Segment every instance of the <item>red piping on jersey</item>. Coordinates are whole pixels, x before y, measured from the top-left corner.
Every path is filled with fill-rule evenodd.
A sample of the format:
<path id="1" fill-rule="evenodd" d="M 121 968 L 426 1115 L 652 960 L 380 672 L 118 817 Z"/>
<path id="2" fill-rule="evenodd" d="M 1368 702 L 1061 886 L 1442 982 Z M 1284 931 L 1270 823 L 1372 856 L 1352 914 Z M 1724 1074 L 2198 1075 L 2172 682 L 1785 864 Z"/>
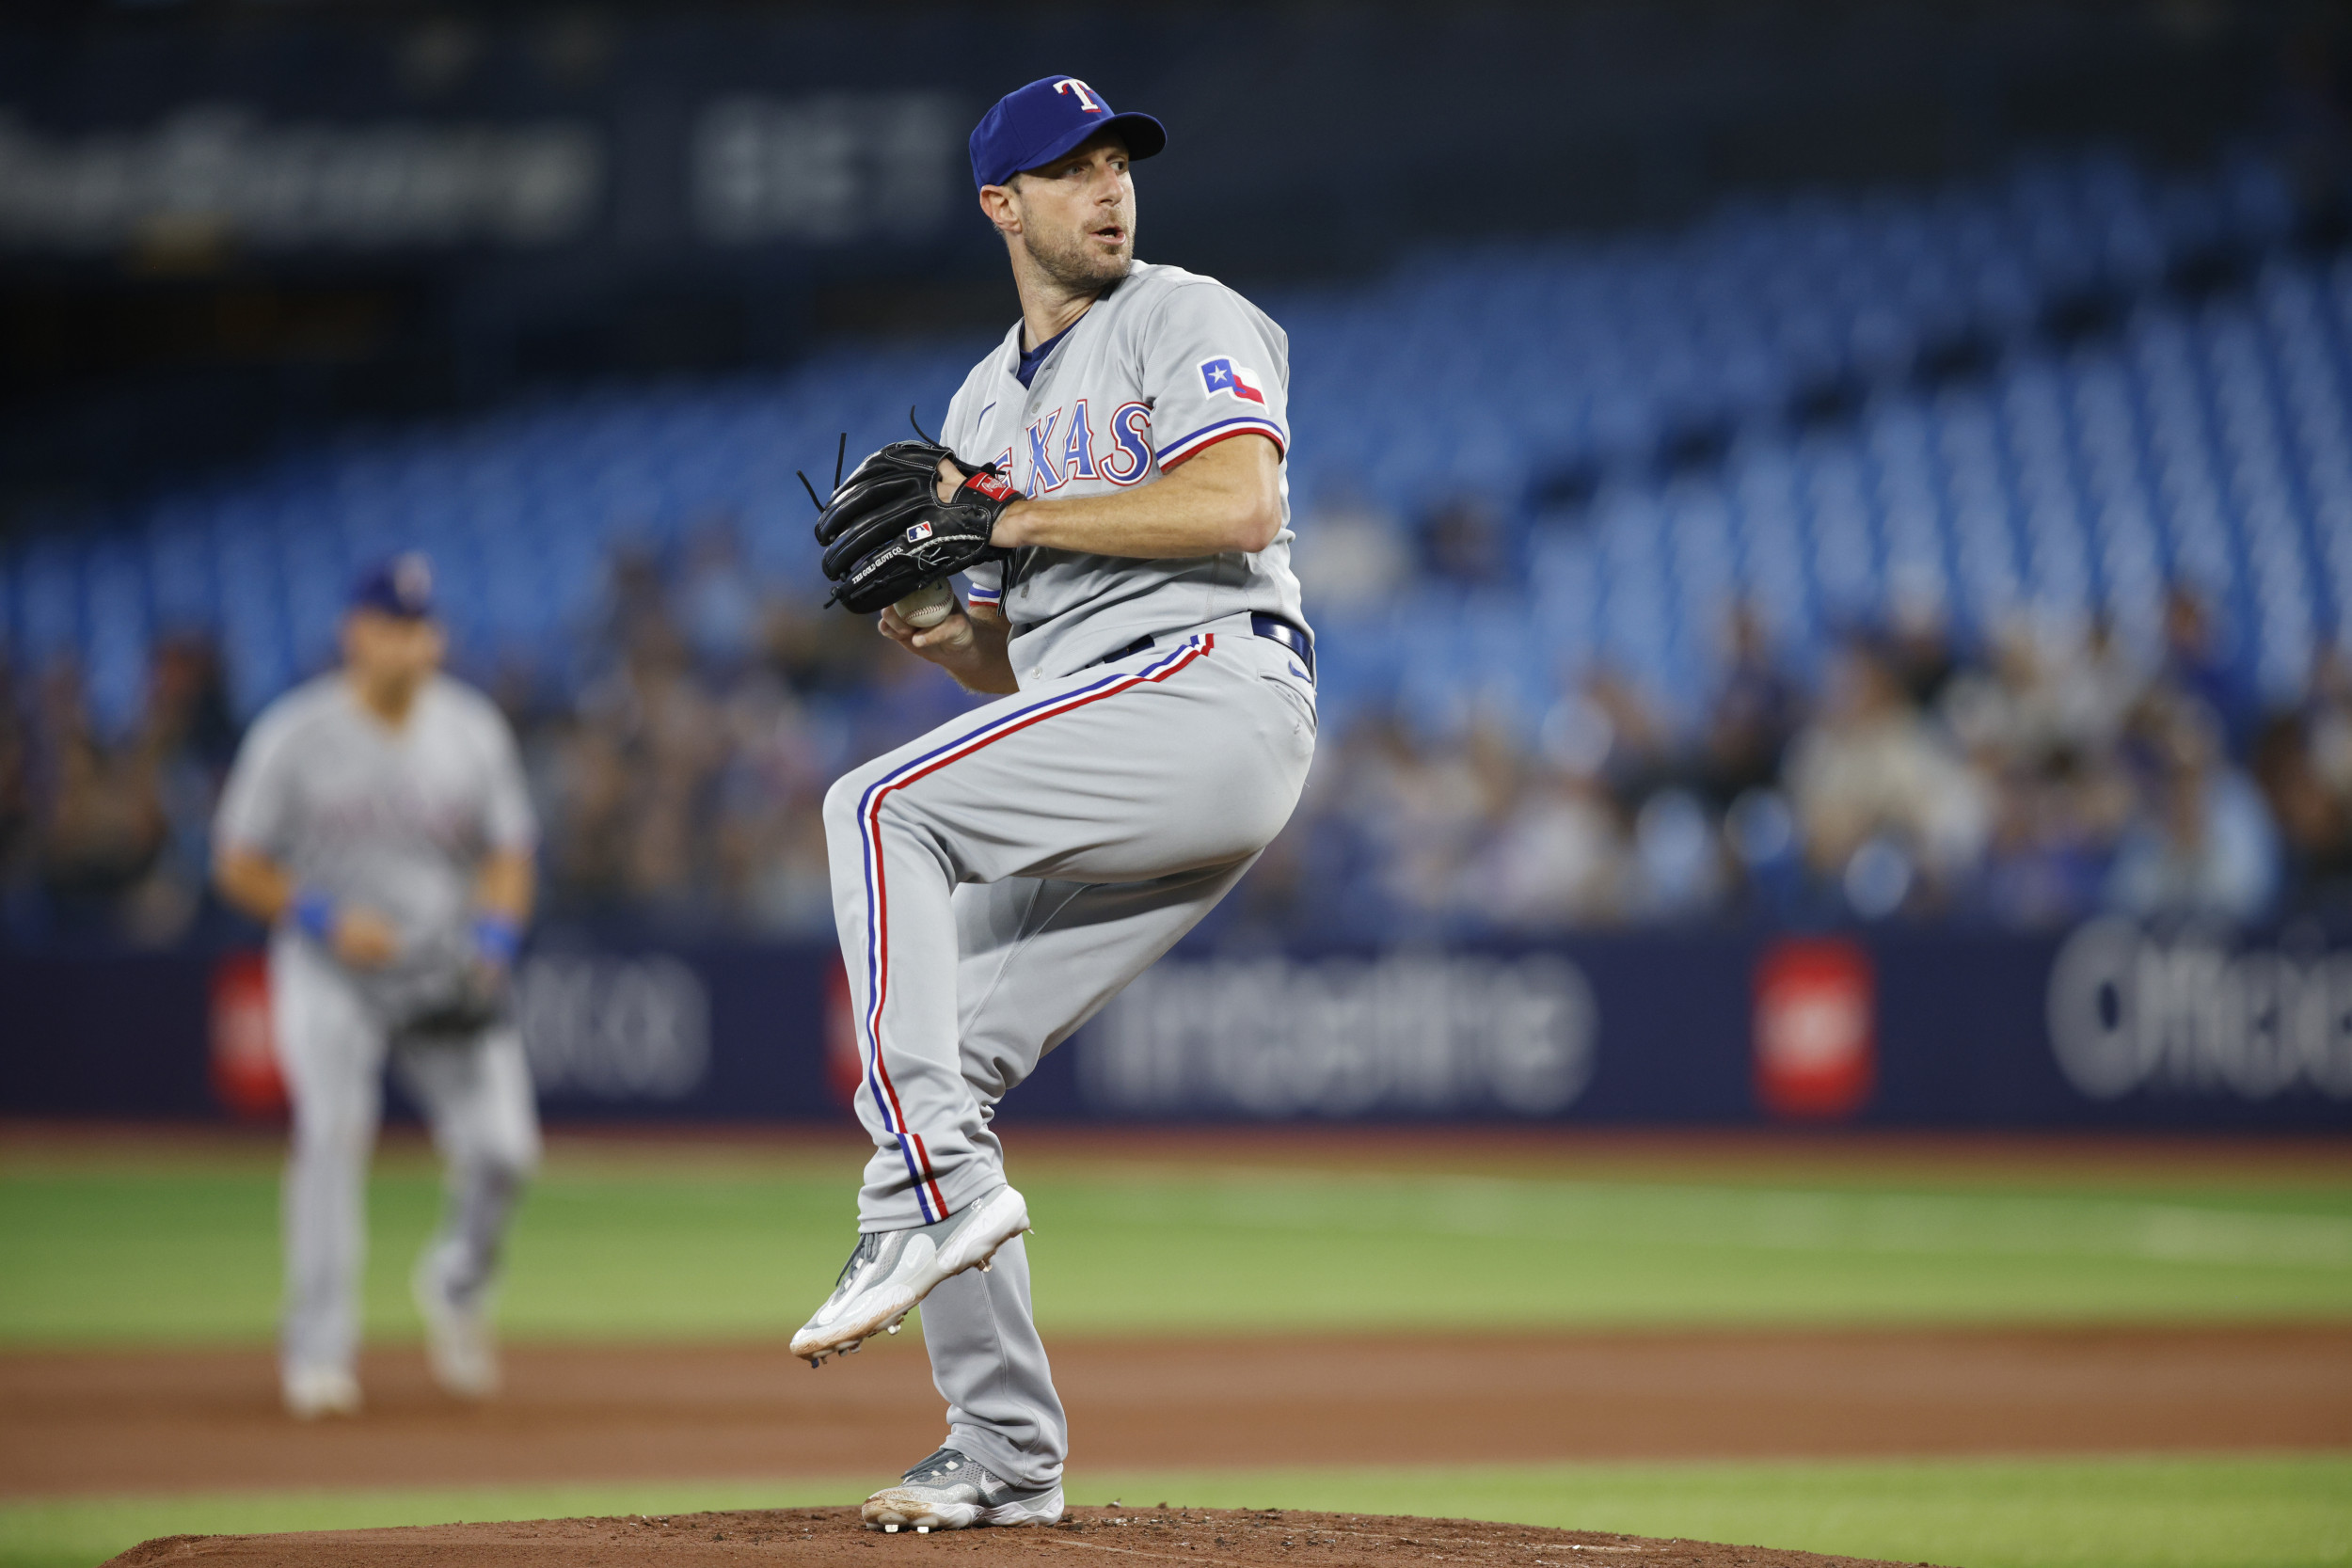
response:
<path id="1" fill-rule="evenodd" d="M 1286 448 L 1278 431 L 1269 423 L 1262 424 L 1253 423 L 1243 427 L 1223 432 L 1200 442 L 1171 458 L 1158 460 L 1161 472 L 1165 474 L 1216 445 L 1240 436 L 1256 435 L 1270 440 L 1277 448 L 1278 456 L 1286 456 Z"/>

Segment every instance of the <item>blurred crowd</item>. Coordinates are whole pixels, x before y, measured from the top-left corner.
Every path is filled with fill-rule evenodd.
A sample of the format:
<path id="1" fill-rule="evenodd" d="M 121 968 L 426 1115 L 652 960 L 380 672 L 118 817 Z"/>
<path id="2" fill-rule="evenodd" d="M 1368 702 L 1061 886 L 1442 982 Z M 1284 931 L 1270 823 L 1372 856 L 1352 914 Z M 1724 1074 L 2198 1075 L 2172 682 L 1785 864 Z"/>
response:
<path id="1" fill-rule="evenodd" d="M 1327 739 L 1305 805 L 1251 891 L 1265 916 L 1331 933 L 1392 940 L 1725 920 L 1800 926 L 1906 919 L 2027 930 L 2061 927 L 2102 912 L 2238 925 L 2352 906 L 2352 668 L 2329 650 L 2296 705 L 2266 708 L 2221 655 L 2212 614 L 2197 594 L 2178 588 L 2168 596 L 2162 648 L 2136 656 L 2105 622 L 2067 627 L 2019 618 L 1978 647 L 1958 646 L 1931 598 L 1899 605 L 1888 625 L 1851 628 L 1810 687 L 1792 678 L 1751 610 L 1736 606 L 1726 619 L 1723 674 L 1691 734 L 1677 733 L 1637 688 L 1604 669 L 1566 685 L 1533 736 L 1478 719 L 1438 740 L 1385 713 Z"/>
<path id="2" fill-rule="evenodd" d="M 833 928 L 819 804 L 834 776 L 948 719 L 973 702 L 938 672 L 898 652 L 866 622 L 755 579 L 728 518 L 700 528 L 674 559 L 625 548 L 612 557 L 604 600 L 570 641 L 572 663 L 557 670 L 459 644 L 453 668 L 495 696 L 516 729 L 542 822 L 543 911 L 549 920 L 644 926 L 668 935 L 823 935 Z M 71 661 L 26 673 L 0 665 L 0 913 L 9 941 L 118 941 L 158 947 L 235 929 L 206 891 L 210 819 L 239 737 L 219 657 L 207 641 L 176 637 L 159 644 L 141 717 L 122 734 L 103 733 Z"/>
<path id="3" fill-rule="evenodd" d="M 543 863 L 550 911 L 562 916 L 649 921 L 668 929 L 726 928 L 771 934 L 829 935 L 834 923 L 820 809 L 825 789 L 840 772 L 921 734 L 975 703 L 945 675 L 883 641 L 869 619 L 823 609 L 804 591 L 781 592 L 757 581 L 731 528 L 718 522 L 701 531 L 674 562 L 626 550 L 613 558 L 606 604 L 573 673 L 505 669 L 494 688 L 519 734 L 547 836 Z"/>
<path id="4" fill-rule="evenodd" d="M 1887 625 L 1851 628 L 1813 681 L 1799 679 L 1745 607 L 1728 614 L 1720 678 L 1695 725 L 1674 726 L 1638 686 L 1603 668 L 1566 681 L 1536 727 L 1475 717 L 1434 735 L 1377 703 L 1330 723 L 1298 816 L 1217 921 L 1233 928 L 1395 942 L 1677 923 L 1922 921 L 2046 929 L 2105 911 L 2241 924 L 2352 905 L 2352 664 L 2329 651 L 2295 705 L 2265 706 L 2237 676 L 2205 603 L 2174 591 L 2160 648 L 2134 653 L 2102 623 L 2068 628 L 2019 619 L 1977 647 L 1956 643 L 1932 600 L 1898 605 Z M 974 700 L 853 619 L 757 578 L 723 517 L 669 556 L 622 551 L 567 670 L 461 656 L 460 670 L 490 689 L 516 724 L 543 818 L 547 912 L 552 920 L 642 925 L 674 935 L 826 936 L 833 927 L 819 802 L 836 774 L 954 716 Z M 238 736 L 217 655 L 200 639 L 160 642 L 142 715 L 120 735 L 101 731 L 72 665 L 0 673 L 0 902 L 11 942 L 96 939 L 164 946 L 230 927 L 204 892 L 210 815 Z"/>
<path id="5" fill-rule="evenodd" d="M 154 648 L 141 716 L 126 734 L 107 734 L 93 717 L 79 669 L 65 660 L 25 676 L 0 657 L 0 922 L 8 941 L 29 943 L 56 937 L 101 937 L 153 947 L 184 939 L 205 911 L 210 815 L 238 739 L 215 649 L 202 638 L 170 638 Z"/>

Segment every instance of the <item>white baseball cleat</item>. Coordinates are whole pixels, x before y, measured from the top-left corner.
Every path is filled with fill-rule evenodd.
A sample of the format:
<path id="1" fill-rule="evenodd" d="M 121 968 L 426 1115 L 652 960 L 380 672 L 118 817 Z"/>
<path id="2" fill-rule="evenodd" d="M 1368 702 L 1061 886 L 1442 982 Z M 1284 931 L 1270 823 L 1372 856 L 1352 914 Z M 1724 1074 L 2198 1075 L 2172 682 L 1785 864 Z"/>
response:
<path id="1" fill-rule="evenodd" d="M 1021 1488 L 990 1473 L 977 1462 L 953 1448 L 944 1448 L 906 1473 L 899 1483 L 874 1493 L 861 1508 L 866 1528 L 894 1533 L 911 1526 L 917 1533 L 985 1526 L 1052 1525 L 1064 1514 L 1063 1492 L 1058 1481 L 1038 1488 Z"/>
<path id="2" fill-rule="evenodd" d="M 434 1380 L 447 1393 L 461 1400 L 479 1401 L 494 1396 L 501 1389 L 501 1374 L 494 1330 L 484 1302 L 464 1306 L 450 1299 L 433 1264 L 433 1253 L 428 1249 L 412 1276 L 412 1293 L 425 1325 L 428 1360 Z"/>
<path id="3" fill-rule="evenodd" d="M 790 1353 L 817 1367 L 829 1354 L 851 1353 L 874 1334 L 891 1331 L 942 1281 L 973 1267 L 985 1268 L 1003 1243 L 1029 1228 L 1025 1198 L 1017 1190 L 1004 1185 L 931 1226 L 862 1234 L 828 1299 L 791 1339 Z"/>
<path id="4" fill-rule="evenodd" d="M 288 1368 L 281 1375 L 281 1394 L 286 1411 L 299 1420 L 313 1420 L 329 1416 L 355 1417 L 360 1413 L 362 1403 L 359 1385 L 352 1370 L 339 1367 L 315 1366 Z"/>

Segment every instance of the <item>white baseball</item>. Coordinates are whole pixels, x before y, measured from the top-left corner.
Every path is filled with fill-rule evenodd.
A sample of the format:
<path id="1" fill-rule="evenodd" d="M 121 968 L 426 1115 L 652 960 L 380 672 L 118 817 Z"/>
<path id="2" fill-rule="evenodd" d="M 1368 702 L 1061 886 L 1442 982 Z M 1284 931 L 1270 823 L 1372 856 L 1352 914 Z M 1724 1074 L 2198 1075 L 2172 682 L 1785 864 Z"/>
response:
<path id="1" fill-rule="evenodd" d="M 910 626 L 919 630 L 935 626 L 946 619 L 961 607 L 951 587 L 945 581 L 938 581 L 920 589 L 898 600 L 894 607 L 900 618 Z"/>

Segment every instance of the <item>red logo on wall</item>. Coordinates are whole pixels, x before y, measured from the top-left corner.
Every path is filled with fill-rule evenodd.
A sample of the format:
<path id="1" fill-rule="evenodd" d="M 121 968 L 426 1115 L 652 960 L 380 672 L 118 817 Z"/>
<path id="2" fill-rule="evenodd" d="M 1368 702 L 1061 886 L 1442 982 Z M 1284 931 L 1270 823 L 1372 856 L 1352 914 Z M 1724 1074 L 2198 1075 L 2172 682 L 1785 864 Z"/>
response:
<path id="1" fill-rule="evenodd" d="M 1875 1085 L 1875 993 L 1869 958 L 1856 942 L 1834 939 L 1795 939 L 1775 943 L 1759 958 L 1755 976 L 1755 1078 L 1758 1101 L 1775 1117 L 1805 1120 L 1837 1120 L 1849 1117 L 1865 1106 Z"/>
<path id="2" fill-rule="evenodd" d="M 230 954 L 215 967 L 210 989 L 210 1081 L 220 1104 L 241 1119 L 275 1119 L 286 1113 L 287 1093 L 275 1049 L 265 954 L 257 951 Z"/>

